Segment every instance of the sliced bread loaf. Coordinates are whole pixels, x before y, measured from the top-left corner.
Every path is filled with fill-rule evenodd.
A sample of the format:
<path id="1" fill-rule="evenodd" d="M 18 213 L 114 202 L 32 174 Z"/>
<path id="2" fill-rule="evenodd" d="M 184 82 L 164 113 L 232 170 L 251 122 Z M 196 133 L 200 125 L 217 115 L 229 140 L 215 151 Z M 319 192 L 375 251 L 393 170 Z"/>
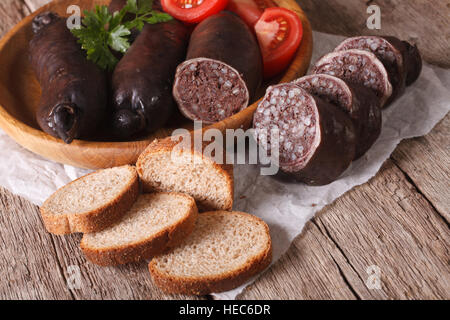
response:
<path id="1" fill-rule="evenodd" d="M 154 193 L 141 195 L 133 206 L 118 223 L 102 231 L 83 235 L 80 246 L 87 259 L 96 264 L 105 266 L 129 263 L 151 258 L 155 255 L 162 253 L 165 249 L 179 244 L 193 230 L 198 213 L 194 199 L 187 195 L 179 193 Z"/>
<path id="2" fill-rule="evenodd" d="M 136 164 L 138 173 L 143 184 L 144 191 L 150 192 L 155 191 L 171 191 L 187 193 L 192 196 L 196 200 L 200 211 L 215 210 L 231 210 L 233 202 L 233 166 L 225 164 L 217 164 L 212 157 L 205 156 L 200 152 L 194 149 L 193 144 L 191 148 L 177 148 L 179 141 L 172 141 L 169 137 L 161 140 L 157 140 L 150 144 L 147 148 L 140 156 Z"/>
<path id="3" fill-rule="evenodd" d="M 76 232 L 88 233 L 102 230 L 120 219 L 133 204 L 137 199 L 139 191 L 139 185 L 138 176 L 134 167 L 129 165 L 118 167 L 100 170 L 82 177 L 59 189 L 44 202 L 40 209 L 44 224 L 47 230 L 54 234 L 66 234 Z"/>
<path id="4" fill-rule="evenodd" d="M 193 232 L 177 247 L 172 250 L 154 258 L 149 265 L 149 269 L 154 281 L 160 288 L 169 293 L 179 293 L 199 295 L 230 290 L 242 284 L 251 277 L 264 269 L 270 264 L 272 257 L 271 239 L 268 226 L 260 219 L 244 212 L 234 212 L 217 211 L 203 213 L 199 215 Z"/>

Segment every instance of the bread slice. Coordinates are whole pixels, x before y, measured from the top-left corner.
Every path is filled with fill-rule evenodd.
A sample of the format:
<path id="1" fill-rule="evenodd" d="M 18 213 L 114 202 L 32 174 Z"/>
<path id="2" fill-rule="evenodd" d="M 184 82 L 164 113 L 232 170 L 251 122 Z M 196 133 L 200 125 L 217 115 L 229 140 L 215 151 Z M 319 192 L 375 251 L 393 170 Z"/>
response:
<path id="1" fill-rule="evenodd" d="M 203 156 L 201 152 L 195 150 L 193 142 L 190 148 L 182 148 L 176 147 L 180 141 L 172 141 L 171 137 L 160 140 L 157 140 L 150 144 L 147 148 L 140 156 L 136 164 L 138 173 L 143 184 L 144 191 L 150 192 L 155 191 L 173 191 L 186 193 L 192 196 L 196 200 L 200 211 L 217 210 L 231 210 L 233 203 L 233 166 L 225 164 L 217 164 L 212 157 Z"/>
<path id="2" fill-rule="evenodd" d="M 101 170 L 89 174 L 74 181 L 59 189 L 46 200 L 40 209 L 41 215 L 46 229 L 51 233 L 60 235 L 78 232 L 86 233 L 99 231 L 107 227 L 120 219 L 133 204 L 137 199 L 139 192 L 139 182 L 135 167 L 129 165 Z"/>
<path id="3" fill-rule="evenodd" d="M 83 235 L 80 246 L 87 259 L 94 263 L 102 266 L 123 264 L 152 258 L 154 255 L 162 253 L 165 249 L 179 244 L 184 238 L 192 232 L 198 215 L 197 209 L 194 199 L 187 195 L 179 193 L 155 193 L 141 195 L 131 209 L 118 223 L 102 231 Z"/>
<path id="4" fill-rule="evenodd" d="M 251 277 L 264 269 L 270 264 L 272 257 L 272 251 L 271 240 L 268 226 L 260 219 L 244 212 L 236 212 L 214 211 L 200 214 L 193 232 L 183 241 L 181 245 L 166 253 L 156 257 L 149 263 L 149 269 L 154 282 L 163 290 L 169 293 L 179 293 L 200 295 L 230 290 L 242 284 Z"/>

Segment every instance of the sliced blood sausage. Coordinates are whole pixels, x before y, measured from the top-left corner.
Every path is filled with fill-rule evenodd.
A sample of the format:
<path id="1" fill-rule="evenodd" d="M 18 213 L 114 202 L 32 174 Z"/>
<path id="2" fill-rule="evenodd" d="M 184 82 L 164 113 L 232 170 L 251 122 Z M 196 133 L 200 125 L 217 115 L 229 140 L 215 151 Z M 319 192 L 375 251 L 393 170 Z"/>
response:
<path id="1" fill-rule="evenodd" d="M 221 12 L 202 21 L 193 31 L 188 49 L 187 60 L 177 68 L 173 90 L 173 94 L 181 112 L 188 118 L 192 120 L 201 120 L 207 123 L 213 123 L 224 119 L 246 108 L 254 95 L 262 79 L 262 60 L 258 44 L 254 36 L 245 23 L 238 17 L 228 12 Z"/>
<path id="2" fill-rule="evenodd" d="M 311 185 L 324 185 L 330 183 L 340 176 L 350 164 L 355 155 L 356 141 L 354 126 L 349 116 L 339 108 L 310 93 L 293 83 L 289 83 L 269 87 L 264 98 L 259 104 L 254 115 L 253 123 L 255 138 L 260 146 L 270 155 L 278 144 L 279 156 L 279 163 L 281 170 L 291 175 L 296 179 Z M 272 139 L 273 129 L 279 130 L 279 144 Z"/>
<path id="3" fill-rule="evenodd" d="M 334 52 L 327 54 L 317 61 L 313 69 L 313 74 L 328 74 L 342 79 L 348 82 L 360 84 L 373 90 L 379 98 L 381 107 L 385 107 L 386 103 L 392 94 L 392 87 L 386 69 L 378 58 L 372 53 L 362 50 L 354 49 L 344 51 Z"/>
<path id="4" fill-rule="evenodd" d="M 293 82 L 310 93 L 319 97 L 324 100 L 337 106 L 350 115 L 354 125 L 356 134 L 356 146 L 355 159 L 360 157 L 371 147 L 378 137 L 381 130 L 382 122 L 379 100 L 373 91 L 361 85 L 348 83 L 343 80 L 336 77 L 324 74 L 317 74 L 315 75 L 309 75 L 298 79 Z"/>
<path id="5" fill-rule="evenodd" d="M 386 68 L 390 76 L 395 91 L 402 92 L 401 84 L 403 80 L 407 86 L 411 84 L 419 77 L 422 67 L 422 60 L 418 49 L 407 42 L 392 36 L 360 36 L 346 39 L 341 44 L 336 47 L 335 51 L 340 51 L 352 49 L 360 49 L 369 51 L 375 54 L 380 60 Z"/>
<path id="6" fill-rule="evenodd" d="M 381 106 L 383 107 L 392 94 L 392 86 L 386 69 L 378 58 L 372 53 L 367 51 L 356 49 L 351 49 L 343 51 L 333 52 L 324 56 L 316 62 L 313 71 L 314 74 L 327 74 L 338 77 L 350 83 L 358 83 L 373 90 L 379 98 Z"/>
<path id="7" fill-rule="evenodd" d="M 410 85 L 417 79 L 420 74 L 422 66 L 422 61 L 417 47 L 411 45 L 407 42 L 392 36 L 360 36 L 346 39 L 342 43 L 338 45 L 334 51 L 340 51 L 352 49 L 361 49 L 374 53 L 383 64 L 388 72 L 393 89 L 393 93 L 390 99 L 392 101 L 404 92 L 404 85 Z"/>
<path id="8" fill-rule="evenodd" d="M 334 51 L 342 51 L 352 49 L 359 49 L 368 51 L 374 53 L 378 59 L 382 62 L 387 71 L 393 88 L 393 92 L 387 103 L 388 104 L 396 99 L 404 92 L 406 79 L 406 67 L 403 54 L 405 50 L 403 49 L 404 45 L 398 39 L 389 41 L 388 38 L 373 36 L 360 36 L 346 39 L 336 47 Z M 400 44 L 401 48 L 397 45 Z"/>
<path id="9" fill-rule="evenodd" d="M 123 138 L 129 137 L 140 132 L 151 132 L 163 126 L 169 118 L 175 106 L 171 91 L 174 76 L 177 65 L 184 60 L 188 43 L 189 33 L 186 27 L 176 20 L 168 22 L 155 24 L 146 24 L 140 34 L 124 56 L 117 65 L 112 76 L 113 104 L 114 108 L 113 123 L 114 130 L 117 135 Z"/>
<path id="10" fill-rule="evenodd" d="M 41 87 L 42 92 L 36 116 L 39 125 L 45 132 L 60 139 L 69 144 L 74 138 L 92 139 L 95 132 L 107 115 L 107 81 L 104 72 L 93 63 L 86 59 L 86 55 L 66 25 L 66 20 L 49 11 L 35 17 L 32 23 L 32 29 L 35 34 L 29 44 L 30 61 Z"/>

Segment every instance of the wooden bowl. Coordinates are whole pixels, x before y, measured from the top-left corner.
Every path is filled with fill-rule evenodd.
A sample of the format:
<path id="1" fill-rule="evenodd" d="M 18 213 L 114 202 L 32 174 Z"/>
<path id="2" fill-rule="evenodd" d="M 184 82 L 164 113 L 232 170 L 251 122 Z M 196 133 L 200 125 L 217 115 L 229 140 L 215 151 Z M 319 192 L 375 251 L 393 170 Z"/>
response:
<path id="1" fill-rule="evenodd" d="M 92 9 L 97 5 L 108 4 L 111 0 L 55 0 L 41 8 L 21 21 L 0 42 L 0 126 L 8 135 L 25 148 L 46 158 L 62 163 L 84 168 L 95 169 L 135 163 L 139 155 L 152 140 L 170 135 L 174 128 L 164 128 L 137 141 L 121 142 L 113 142 L 74 140 L 71 144 L 66 144 L 61 140 L 55 138 L 42 131 L 37 124 L 35 113 L 40 98 L 40 87 L 35 77 L 28 60 L 28 42 L 32 38 L 31 25 L 32 19 L 38 14 L 45 11 L 53 11 L 63 16 L 67 16 L 66 10 L 69 5 L 78 5 L 82 9 Z M 312 49 L 312 33 L 309 21 L 304 13 L 294 0 L 274 0 L 278 5 L 295 11 L 302 20 L 304 32 L 303 39 L 296 55 L 290 66 L 278 82 L 288 82 L 306 73 L 311 59 Z M 257 102 L 237 114 L 211 126 L 220 130 L 240 128 L 247 129 L 251 124 L 253 113 L 257 106 Z M 265 92 L 261 90 L 260 97 Z M 186 128 L 191 126 L 188 122 Z"/>

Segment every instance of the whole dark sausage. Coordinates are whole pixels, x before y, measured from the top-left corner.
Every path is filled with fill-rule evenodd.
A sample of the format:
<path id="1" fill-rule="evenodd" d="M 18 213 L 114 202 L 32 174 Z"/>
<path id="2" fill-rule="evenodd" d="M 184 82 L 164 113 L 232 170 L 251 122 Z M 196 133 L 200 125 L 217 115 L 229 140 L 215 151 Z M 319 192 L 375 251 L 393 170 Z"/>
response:
<path id="1" fill-rule="evenodd" d="M 381 62 L 373 53 L 358 49 L 352 49 L 343 51 L 337 51 L 327 54 L 317 61 L 313 69 L 313 74 L 328 74 L 342 79 L 350 83 L 354 83 L 362 85 L 374 91 L 377 96 L 380 100 L 380 106 L 385 107 L 387 102 L 391 96 L 392 92 L 392 88 L 387 71 Z"/>
<path id="2" fill-rule="evenodd" d="M 303 77 L 298 79 L 293 82 L 310 93 L 319 97 L 328 102 L 332 103 L 348 113 L 353 122 L 356 133 L 356 148 L 355 159 L 361 157 L 371 147 L 378 137 L 381 131 L 382 121 L 382 117 L 378 98 L 373 91 L 363 86 L 356 84 L 348 83 L 343 80 L 336 77 L 324 74 L 316 74 Z"/>
<path id="3" fill-rule="evenodd" d="M 108 7 L 109 12 L 112 14 L 119 11 L 124 7 L 127 2 L 127 0 L 111 0 L 111 1 Z"/>
<path id="4" fill-rule="evenodd" d="M 202 21 L 193 31 L 188 49 L 187 60 L 177 68 L 173 90 L 173 94 L 181 112 L 188 118 L 192 120 L 201 120 L 207 123 L 214 123 L 232 115 L 247 107 L 254 95 L 262 79 L 262 59 L 258 44 L 253 34 L 244 22 L 234 14 L 227 12 L 221 12 Z"/>
<path id="5" fill-rule="evenodd" d="M 119 11 L 126 5 L 127 1 L 128 0 L 111 0 L 110 5 L 109 3 L 108 9 L 110 13 L 115 13 L 113 12 Z M 160 11 L 162 11 L 162 7 L 160 1 L 161 0 L 154 0 L 153 2 L 152 9 Z"/>
<path id="6" fill-rule="evenodd" d="M 297 180 L 310 185 L 323 185 L 331 183 L 341 175 L 350 164 L 354 157 L 356 145 L 355 129 L 349 116 L 339 108 L 306 91 L 292 82 L 269 87 L 264 98 L 259 104 L 254 115 L 253 123 L 255 138 L 260 146 L 270 154 L 275 151 L 274 143 L 279 146 L 279 165 L 282 171 L 292 176 Z M 275 129 L 279 130 L 279 145 L 272 140 L 272 132 L 268 132 Z"/>
<path id="7" fill-rule="evenodd" d="M 35 34 L 29 45 L 30 61 L 41 87 L 42 92 L 36 116 L 39 125 L 44 131 L 53 136 L 61 139 L 66 143 L 71 143 L 74 138 L 92 139 L 94 134 L 106 117 L 107 111 L 107 82 L 106 77 L 102 70 L 93 63 L 86 59 L 86 55 L 66 25 L 66 20 L 51 12 L 45 12 L 35 17 L 32 23 L 32 29 Z"/>
<path id="8" fill-rule="evenodd" d="M 114 132 L 120 137 L 125 138 L 130 137 L 140 132 L 152 132 L 163 126 L 169 118 L 175 105 L 171 92 L 172 85 L 177 65 L 184 60 L 188 43 L 189 33 L 186 27 L 176 20 L 168 22 L 155 24 L 146 24 L 142 31 L 115 68 L 112 79 L 113 101 L 114 110 L 113 119 Z"/>

